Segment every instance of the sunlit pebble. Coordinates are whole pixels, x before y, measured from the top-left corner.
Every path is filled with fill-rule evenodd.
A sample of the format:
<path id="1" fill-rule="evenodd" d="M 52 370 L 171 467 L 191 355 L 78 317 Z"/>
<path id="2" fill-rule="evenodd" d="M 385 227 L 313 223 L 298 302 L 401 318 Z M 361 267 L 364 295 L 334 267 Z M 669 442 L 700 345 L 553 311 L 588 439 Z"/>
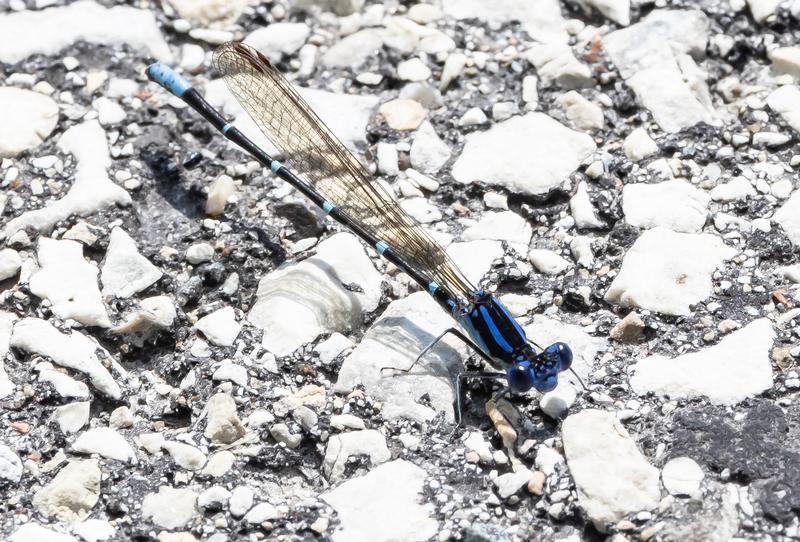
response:
<path id="1" fill-rule="evenodd" d="M 11 428 L 19 433 L 24 434 L 28 432 L 30 427 L 28 423 L 24 422 L 12 422 L 11 427 Z"/>

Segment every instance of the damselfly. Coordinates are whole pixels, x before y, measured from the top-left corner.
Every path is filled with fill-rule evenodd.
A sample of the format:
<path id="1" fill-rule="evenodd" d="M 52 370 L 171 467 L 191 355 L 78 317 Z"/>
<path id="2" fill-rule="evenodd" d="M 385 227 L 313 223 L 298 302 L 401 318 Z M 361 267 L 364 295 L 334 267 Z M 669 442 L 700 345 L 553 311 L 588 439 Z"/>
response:
<path id="1" fill-rule="evenodd" d="M 462 372 L 456 380 L 456 415 L 460 426 L 463 381 L 470 378 L 491 379 L 505 378 L 506 385 L 501 392 L 550 391 L 556 387 L 558 373 L 571 368 L 572 352 L 566 344 L 557 342 L 537 352 L 519 324 L 493 295 L 473 286 L 456 266 L 446 252 L 412 217 L 408 215 L 328 128 L 267 58 L 246 44 L 232 42 L 221 46 L 214 54 L 214 67 L 223 75 L 229 89 L 261 130 L 286 157 L 292 169 L 271 157 L 225 119 L 185 79 L 163 64 L 152 64 L 147 69 L 148 76 L 197 111 L 228 139 L 236 144 L 375 249 L 380 255 L 404 271 L 437 301 L 468 334 L 454 327 L 446 330 L 424 349 L 409 367 L 397 370 L 408 372 L 445 335 L 452 334 L 467 344 L 491 366 L 501 372 L 480 371 Z"/>

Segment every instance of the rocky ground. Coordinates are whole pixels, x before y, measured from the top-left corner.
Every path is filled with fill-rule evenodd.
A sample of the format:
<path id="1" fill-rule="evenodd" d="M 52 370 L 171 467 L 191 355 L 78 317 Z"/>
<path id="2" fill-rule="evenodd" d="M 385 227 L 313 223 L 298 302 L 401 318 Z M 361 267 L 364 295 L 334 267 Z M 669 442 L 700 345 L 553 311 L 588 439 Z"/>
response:
<path id="1" fill-rule="evenodd" d="M 455 540 L 482 541 L 557 540 L 784 540 L 800 538 L 800 263 L 800 46 L 800 2 L 773 0 L 445 0 L 432 4 L 351 0 L 217 0 L 113 1 L 0 0 L 0 512 L 0 537 L 13 541 Z M 585 389 L 569 374 L 554 391 L 493 402 L 489 383 L 470 384 L 465 426 L 453 432 L 453 376 L 480 361 L 456 343 L 440 346 L 411 376 L 380 375 L 382 365 L 405 366 L 452 321 L 405 276 L 217 134 L 197 114 L 144 78 L 146 64 L 156 60 L 174 66 L 254 139 L 271 149 L 210 66 L 216 44 L 243 38 L 277 64 L 335 132 L 444 246 L 470 279 L 495 291 L 537 343 L 569 342 Z"/>

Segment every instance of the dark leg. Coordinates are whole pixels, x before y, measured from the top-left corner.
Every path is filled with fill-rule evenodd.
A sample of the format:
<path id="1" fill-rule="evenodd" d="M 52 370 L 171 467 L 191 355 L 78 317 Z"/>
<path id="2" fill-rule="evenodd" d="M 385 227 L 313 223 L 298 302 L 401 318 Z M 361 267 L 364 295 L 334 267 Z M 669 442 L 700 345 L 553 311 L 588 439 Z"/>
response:
<path id="1" fill-rule="evenodd" d="M 458 375 L 456 381 L 456 429 L 461 426 L 462 420 L 462 413 L 463 391 L 462 381 L 470 378 L 479 379 L 492 379 L 505 378 L 505 373 L 498 372 L 473 371 L 475 372 L 463 372 Z"/>
<path id="2" fill-rule="evenodd" d="M 486 361 L 491 364 L 492 360 L 471 340 L 459 330 L 455 328 L 449 328 L 443 332 L 424 348 L 411 365 L 405 369 L 394 367 L 383 367 L 380 369 L 381 373 L 385 370 L 392 370 L 404 373 L 408 373 L 419 361 L 423 356 L 427 353 L 442 339 L 448 334 L 453 334 L 468 345 Z"/>

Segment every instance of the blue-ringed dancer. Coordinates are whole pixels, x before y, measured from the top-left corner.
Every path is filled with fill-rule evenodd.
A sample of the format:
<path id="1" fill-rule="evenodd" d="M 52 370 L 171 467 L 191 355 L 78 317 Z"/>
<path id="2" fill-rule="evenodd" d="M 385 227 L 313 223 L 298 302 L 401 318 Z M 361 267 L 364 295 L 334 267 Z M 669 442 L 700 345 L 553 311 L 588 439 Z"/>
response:
<path id="1" fill-rule="evenodd" d="M 190 105 L 225 136 L 302 193 L 334 219 L 351 230 L 386 259 L 404 271 L 434 298 L 468 333 L 455 328 L 448 329 L 422 351 L 410 367 L 396 370 L 407 372 L 445 335 L 452 334 L 471 346 L 497 372 L 479 371 L 461 373 L 456 380 L 456 415 L 460 426 L 463 382 L 467 378 L 491 379 L 504 378 L 507 384 L 503 391 L 523 393 L 531 389 L 546 392 L 556 388 L 558 373 L 571 368 L 572 352 L 566 344 L 557 342 L 537 353 L 521 327 L 497 299 L 472 285 L 440 246 L 407 214 L 324 124 L 267 58 L 247 45 L 233 42 L 221 46 L 214 54 L 214 66 L 224 77 L 230 90 L 264 133 L 286 157 L 292 169 L 275 160 L 229 123 L 181 76 L 165 65 L 152 63 L 147 69 L 147 76 Z"/>

